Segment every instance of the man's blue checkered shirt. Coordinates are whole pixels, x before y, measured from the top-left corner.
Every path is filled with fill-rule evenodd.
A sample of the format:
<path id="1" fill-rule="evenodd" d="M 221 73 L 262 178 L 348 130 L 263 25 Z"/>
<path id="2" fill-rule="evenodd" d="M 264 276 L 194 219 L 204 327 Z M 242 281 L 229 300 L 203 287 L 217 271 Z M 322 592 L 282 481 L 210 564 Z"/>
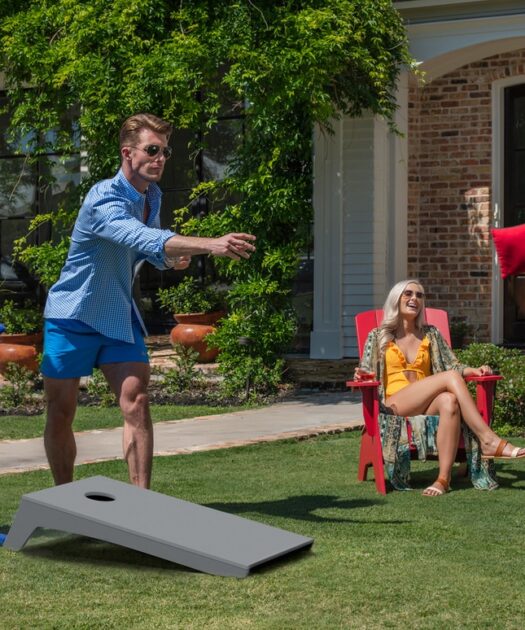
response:
<path id="1" fill-rule="evenodd" d="M 176 233 L 160 229 L 160 213 L 161 191 L 157 184 L 150 184 L 146 195 L 139 193 L 128 181 L 120 170 L 114 178 L 98 182 L 89 192 L 80 210 L 72 235 L 68 256 L 58 281 L 49 291 L 44 317 L 48 319 L 75 319 L 87 324 L 100 333 L 114 339 L 130 342 L 134 341 L 132 329 L 132 311 L 134 310 L 144 330 L 144 325 L 132 298 L 132 284 L 137 265 L 145 259 L 160 269 L 166 269 L 164 243 Z M 146 225 L 142 222 L 146 197 L 151 211 Z"/>

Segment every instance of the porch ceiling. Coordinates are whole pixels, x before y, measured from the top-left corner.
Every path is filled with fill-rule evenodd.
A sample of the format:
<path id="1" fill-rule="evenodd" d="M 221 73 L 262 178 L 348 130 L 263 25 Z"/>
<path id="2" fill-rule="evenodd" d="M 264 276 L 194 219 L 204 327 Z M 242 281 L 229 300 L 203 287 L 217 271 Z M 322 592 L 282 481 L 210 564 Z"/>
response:
<path id="1" fill-rule="evenodd" d="M 525 10 L 523 0 L 399 0 L 393 2 L 395 8 L 401 13 L 407 24 L 425 23 L 446 20 L 451 20 L 523 14 Z"/>

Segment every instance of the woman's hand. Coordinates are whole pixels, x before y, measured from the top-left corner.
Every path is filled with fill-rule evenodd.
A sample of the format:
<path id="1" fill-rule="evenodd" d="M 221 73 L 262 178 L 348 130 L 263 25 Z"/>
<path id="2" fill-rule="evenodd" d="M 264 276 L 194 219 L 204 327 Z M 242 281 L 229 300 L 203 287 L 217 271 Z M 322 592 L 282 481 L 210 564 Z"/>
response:
<path id="1" fill-rule="evenodd" d="M 464 376 L 486 376 L 494 374 L 491 367 L 487 365 L 483 365 L 478 368 L 467 368 L 463 371 Z"/>
<path id="2" fill-rule="evenodd" d="M 362 368 L 358 366 L 358 367 L 355 368 L 354 375 L 354 380 L 357 381 L 370 381 L 375 379 L 375 372 L 372 372 Z"/>

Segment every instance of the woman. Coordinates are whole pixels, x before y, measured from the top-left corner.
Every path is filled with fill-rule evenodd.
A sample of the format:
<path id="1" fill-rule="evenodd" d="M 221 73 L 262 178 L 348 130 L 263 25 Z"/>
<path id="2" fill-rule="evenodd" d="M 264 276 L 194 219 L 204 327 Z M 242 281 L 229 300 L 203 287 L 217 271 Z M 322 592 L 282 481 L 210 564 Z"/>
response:
<path id="1" fill-rule="evenodd" d="M 439 497 L 449 490 L 451 471 L 458 445 L 462 419 L 479 442 L 482 460 L 521 458 L 525 457 L 525 449 L 516 448 L 499 438 L 482 419 L 463 379 L 464 376 L 481 376 L 491 374 L 491 368 L 487 365 L 476 368 L 460 365 L 456 358 L 436 328 L 425 324 L 424 311 L 424 289 L 417 280 L 406 280 L 398 283 L 391 289 L 383 307 L 384 315 L 381 326 L 369 334 L 360 366 L 355 370 L 355 380 L 361 380 L 368 373 L 378 371 L 381 384 L 380 395 L 390 417 L 429 416 L 439 416 L 436 438 L 439 463 L 439 473 L 436 481 L 422 492 L 425 496 Z"/>

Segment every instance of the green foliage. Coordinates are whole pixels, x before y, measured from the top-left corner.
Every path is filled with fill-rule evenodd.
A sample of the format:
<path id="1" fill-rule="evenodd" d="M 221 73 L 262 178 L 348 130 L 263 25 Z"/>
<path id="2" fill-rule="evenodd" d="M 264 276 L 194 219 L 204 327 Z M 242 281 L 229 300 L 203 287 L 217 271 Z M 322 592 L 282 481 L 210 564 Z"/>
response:
<path id="1" fill-rule="evenodd" d="M 116 405 L 117 401 L 115 396 L 111 390 L 101 370 L 96 368 L 93 372 L 92 376 L 87 380 L 87 384 L 86 386 L 88 394 L 95 400 L 96 405 L 107 408 Z"/>
<path id="2" fill-rule="evenodd" d="M 296 316 L 290 308 L 276 309 L 270 301 L 262 299 L 248 300 L 241 306 L 239 293 L 242 285 L 239 285 L 234 296 L 236 307 L 228 318 L 223 321 L 217 331 L 207 336 L 207 344 L 221 348 L 219 360 L 219 372 L 225 376 L 222 387 L 228 397 L 244 391 L 247 398 L 251 396 L 253 400 L 275 391 L 281 379 L 284 362 L 277 355 L 285 349 L 296 330 Z"/>
<path id="3" fill-rule="evenodd" d="M 245 350 L 230 341 L 244 335 L 246 317 L 255 318 L 266 341 L 250 348 L 250 357 L 260 359 L 265 370 L 273 374 L 279 364 L 278 356 L 292 339 L 294 327 L 283 323 L 289 312 L 289 289 L 296 274 L 301 253 L 311 244 L 312 204 L 312 128 L 317 125 L 330 134 L 330 121 L 344 113 L 357 117 L 364 109 L 385 118 L 392 126 L 397 78 L 404 67 L 412 66 L 403 23 L 390 0 L 280 0 L 274 3 L 257 0 L 170 2 L 166 0 L 90 0 L 54 0 L 22 3 L 11 1 L 1 9 L 0 46 L 0 71 L 4 71 L 14 134 L 36 131 L 30 138 L 48 138 L 44 147 L 29 146 L 32 155 L 50 149 L 67 154 L 79 148 L 84 152 L 89 174 L 82 182 L 84 188 L 102 177 L 111 176 L 119 165 L 117 134 L 123 118 L 138 111 L 150 111 L 171 121 L 178 128 L 204 132 L 204 138 L 193 146 L 195 152 L 204 149 L 224 104 L 244 113 L 243 138 L 233 155 L 224 181 L 201 184 L 192 196 L 207 195 L 214 209 L 205 217 L 195 217 L 184 207 L 173 216 L 181 233 L 214 236 L 237 230 L 257 235 L 257 251 L 249 261 L 219 260 L 217 267 L 232 285 L 242 285 L 243 303 L 230 308 L 229 335 L 218 336 L 222 369 L 233 377 L 245 360 Z M 36 270 L 47 259 L 31 251 L 25 258 Z M 38 276 L 47 284 L 54 275 L 47 269 Z M 71 111 L 78 110 L 78 127 L 71 124 Z M 254 316 L 263 295 L 267 307 Z M 225 199 L 241 200 L 223 208 Z"/>
<path id="4" fill-rule="evenodd" d="M 488 343 L 475 343 L 462 350 L 458 350 L 456 354 L 461 362 L 472 367 L 478 367 L 482 365 L 489 365 L 497 372 L 505 378 L 497 384 L 494 412 L 494 427 L 501 434 L 513 435 L 525 433 L 525 356 L 520 350 L 504 348 Z"/>
<path id="5" fill-rule="evenodd" d="M 261 357 L 249 356 L 244 357 L 231 353 L 230 360 L 221 361 L 220 368 L 227 376 L 221 384 L 221 393 L 226 399 L 240 396 L 244 391 L 244 398 L 246 402 L 259 403 L 268 395 L 275 393 L 282 378 L 284 360 L 280 359 L 266 364 Z"/>
<path id="6" fill-rule="evenodd" d="M 225 299 L 224 292 L 218 290 L 210 286 L 203 286 L 201 282 L 195 278 L 188 276 L 177 285 L 164 289 L 159 289 L 157 293 L 157 298 L 161 308 L 170 314 L 181 313 L 197 313 L 218 311 L 224 309 L 224 303 Z"/>
<path id="7" fill-rule="evenodd" d="M 28 233 L 14 242 L 13 257 L 23 263 L 45 288 L 49 288 L 57 281 L 66 258 L 70 242 L 69 232 L 76 216 L 76 210 L 69 211 L 60 208 L 57 212 L 51 213 L 39 214 L 30 221 Z M 34 237 L 47 224 L 51 225 L 53 238 L 40 244 L 34 244 Z M 71 199 L 78 199 L 75 195 Z"/>
<path id="8" fill-rule="evenodd" d="M 15 409 L 23 405 L 30 405 L 33 401 L 33 394 L 38 376 L 26 368 L 14 362 L 7 363 L 3 376 L 6 382 L 0 389 L 0 407 L 5 410 L 8 409 Z"/>
<path id="9" fill-rule="evenodd" d="M 198 356 L 198 352 L 189 347 L 184 346 L 181 344 L 175 344 L 174 348 L 176 355 L 174 359 L 175 367 L 167 370 L 163 372 L 161 384 L 162 390 L 171 395 L 173 395 L 197 387 L 203 383 L 203 373 L 195 368 Z"/>
<path id="10" fill-rule="evenodd" d="M 5 332 L 9 334 L 30 334 L 43 331 L 43 316 L 42 311 L 39 307 L 32 305 L 27 300 L 22 307 L 18 305 L 12 300 L 6 300 L 0 308 L 0 321 L 5 327 Z"/>

